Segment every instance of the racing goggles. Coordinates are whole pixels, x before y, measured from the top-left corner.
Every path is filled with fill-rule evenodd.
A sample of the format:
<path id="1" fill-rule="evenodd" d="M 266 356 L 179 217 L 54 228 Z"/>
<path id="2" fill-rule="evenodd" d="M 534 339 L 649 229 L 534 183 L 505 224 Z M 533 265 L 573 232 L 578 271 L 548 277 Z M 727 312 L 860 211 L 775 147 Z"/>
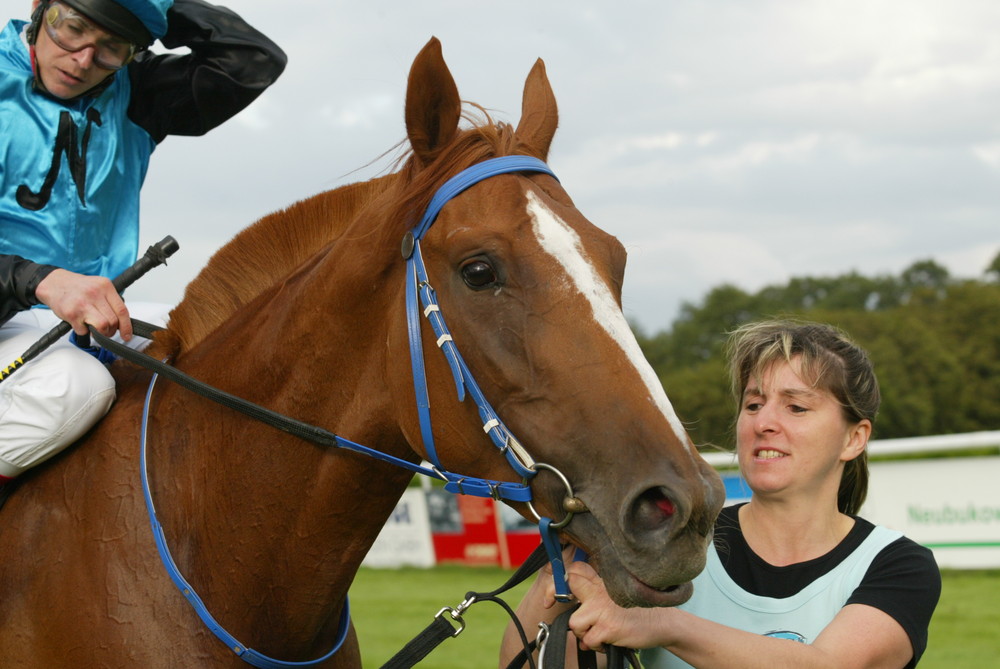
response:
<path id="1" fill-rule="evenodd" d="M 72 52 L 77 52 L 89 47 L 93 47 L 93 62 L 100 67 L 109 70 L 119 70 L 132 61 L 138 50 L 137 46 L 106 31 L 94 24 L 89 19 L 66 6 L 58 3 L 53 3 L 46 12 L 43 24 L 50 39 L 61 49 Z"/>

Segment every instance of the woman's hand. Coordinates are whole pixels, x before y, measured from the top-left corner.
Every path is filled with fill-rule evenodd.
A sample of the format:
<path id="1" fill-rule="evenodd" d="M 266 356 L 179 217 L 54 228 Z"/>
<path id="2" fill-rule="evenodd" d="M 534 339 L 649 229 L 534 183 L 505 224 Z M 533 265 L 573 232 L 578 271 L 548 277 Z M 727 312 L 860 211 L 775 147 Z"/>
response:
<path id="1" fill-rule="evenodd" d="M 585 649 L 603 651 L 605 644 L 629 648 L 646 648 L 662 645 L 667 632 L 670 609 L 644 608 L 623 608 L 613 602 L 608 595 L 602 579 L 588 563 L 576 562 L 568 566 L 567 573 L 571 590 L 581 605 L 571 618 L 569 625 Z M 554 596 L 554 586 L 546 594 L 546 599 Z"/>

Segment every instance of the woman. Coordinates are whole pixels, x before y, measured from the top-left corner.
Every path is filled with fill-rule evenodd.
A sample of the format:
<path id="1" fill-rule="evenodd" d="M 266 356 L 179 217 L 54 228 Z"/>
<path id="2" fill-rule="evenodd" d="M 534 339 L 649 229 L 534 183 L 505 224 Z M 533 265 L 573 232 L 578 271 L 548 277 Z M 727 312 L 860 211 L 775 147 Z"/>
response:
<path id="1" fill-rule="evenodd" d="M 681 607 L 661 609 L 622 609 L 609 600 L 600 578 L 588 564 L 577 562 L 568 568 L 570 586 L 581 604 L 570 620 L 570 628 L 585 647 L 600 649 L 606 644 L 642 649 L 641 659 L 646 668 L 747 668 L 766 667 L 913 668 L 926 648 L 928 625 L 940 593 L 940 575 L 931 552 L 896 532 L 874 525 L 856 515 L 865 499 L 868 480 L 866 447 L 881 398 L 872 365 L 866 353 L 835 328 L 818 324 L 770 321 L 746 325 L 733 333 L 728 346 L 732 386 L 739 407 L 736 428 L 739 469 L 753 493 L 751 501 L 724 509 L 716 523 L 716 544 L 710 549 L 706 569 L 694 582 L 694 596 Z M 519 613 L 523 621 L 555 616 L 551 587 L 541 578 L 523 601 Z M 509 658 L 518 650 L 510 631 L 504 642 L 504 655 Z"/>

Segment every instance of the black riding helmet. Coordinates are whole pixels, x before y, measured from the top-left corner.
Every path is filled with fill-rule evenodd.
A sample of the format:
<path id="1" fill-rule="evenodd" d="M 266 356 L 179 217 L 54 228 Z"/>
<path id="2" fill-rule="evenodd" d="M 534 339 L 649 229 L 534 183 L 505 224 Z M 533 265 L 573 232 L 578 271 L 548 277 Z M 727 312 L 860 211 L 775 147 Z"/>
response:
<path id="1" fill-rule="evenodd" d="M 138 18 L 124 7 L 113 0 L 59 0 L 92 20 L 106 30 L 118 36 L 139 47 L 147 47 L 154 41 L 149 31 Z"/>
<path id="2" fill-rule="evenodd" d="M 146 48 L 165 34 L 167 27 L 166 11 L 173 5 L 173 0 L 57 0 L 76 10 L 96 23 L 106 30 L 134 44 L 138 50 Z M 33 14 L 28 34 L 29 43 L 34 43 L 45 10 L 53 0 L 43 0 Z"/>

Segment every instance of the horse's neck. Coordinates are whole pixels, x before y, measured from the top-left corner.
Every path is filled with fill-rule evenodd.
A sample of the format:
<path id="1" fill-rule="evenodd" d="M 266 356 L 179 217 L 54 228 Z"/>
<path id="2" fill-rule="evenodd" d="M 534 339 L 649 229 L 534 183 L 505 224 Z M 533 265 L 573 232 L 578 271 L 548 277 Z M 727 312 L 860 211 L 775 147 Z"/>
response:
<path id="1" fill-rule="evenodd" d="M 156 496 L 164 502 L 163 522 L 168 538 L 177 541 L 183 566 L 213 612 L 219 607 L 220 619 L 235 621 L 231 632 L 269 630 L 266 642 L 278 651 L 295 650 L 325 635 L 360 563 L 409 480 L 409 472 L 362 455 L 315 446 L 214 405 L 182 389 L 167 385 L 155 395 L 153 464 Z M 356 297 L 357 287 L 320 279 L 325 262 L 332 268 L 358 252 L 345 249 L 316 262 L 277 290 L 267 291 L 181 359 L 182 367 L 196 377 L 279 412 L 322 427 L 352 441 L 402 457 L 414 458 L 397 424 L 396 389 L 387 384 L 386 331 L 403 313 L 387 315 L 401 298 L 384 294 L 403 290 L 380 286 L 378 296 Z M 258 584 L 286 593 L 262 608 Z"/>
<path id="2" fill-rule="evenodd" d="M 168 539 L 178 544 L 178 563 L 220 621 L 232 621 L 232 634 L 268 632 L 258 649 L 298 653 L 329 633 L 353 576 L 412 475 L 406 470 L 341 449 L 327 450 L 213 405 L 187 391 L 168 385 L 156 394 L 153 422 L 157 435 L 150 461 L 155 467 L 154 494 L 166 504 L 161 519 Z M 188 325 L 177 318 L 205 310 L 199 295 L 221 281 L 235 281 L 227 291 L 235 295 L 211 328 L 187 341 L 176 364 L 196 378 L 301 421 L 316 424 L 347 439 L 401 457 L 414 459 L 399 426 L 400 377 L 387 360 L 388 350 L 405 350 L 405 341 L 388 342 L 390 336 L 405 336 L 402 268 L 396 239 L 389 241 L 374 219 L 380 204 L 375 195 L 391 183 L 386 176 L 377 188 L 367 185 L 312 199 L 265 219 L 220 252 L 187 293 L 185 301 L 171 316 L 171 331 Z M 317 235 L 309 243 L 277 253 L 267 270 L 254 269 L 244 253 L 272 234 L 296 236 L 304 226 Z M 348 211 L 359 223 L 346 235 L 342 226 L 316 234 L 315 222 L 345 217 Z M 260 286 L 240 292 L 245 271 L 256 272 Z M 272 590 L 261 594 L 261 583 Z"/>
<path id="3" fill-rule="evenodd" d="M 206 414 L 202 399 L 167 413 L 180 416 L 171 435 L 166 419 L 161 422 L 151 458 L 156 483 L 154 495 L 166 533 L 184 573 L 215 616 L 234 636 L 275 657 L 317 655 L 333 637 L 340 609 L 356 571 L 409 480 L 408 471 L 343 451 L 327 450 L 222 411 Z M 357 435 L 356 442 L 371 444 L 370 435 Z M 374 447 L 387 447 L 376 441 Z"/>

